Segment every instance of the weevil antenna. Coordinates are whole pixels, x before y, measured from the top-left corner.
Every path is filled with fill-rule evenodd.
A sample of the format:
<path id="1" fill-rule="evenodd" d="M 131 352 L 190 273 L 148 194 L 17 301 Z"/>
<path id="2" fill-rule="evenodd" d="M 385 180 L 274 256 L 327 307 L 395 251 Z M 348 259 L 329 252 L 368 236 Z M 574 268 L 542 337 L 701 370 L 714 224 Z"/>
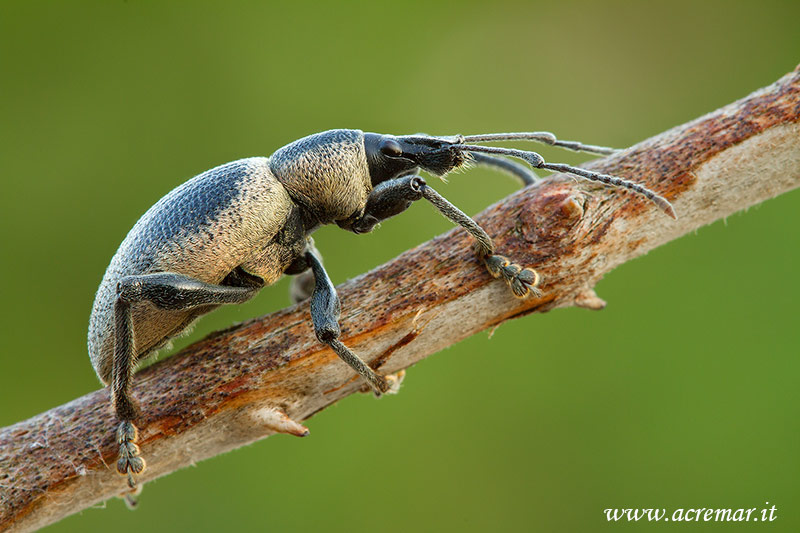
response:
<path id="1" fill-rule="evenodd" d="M 574 141 L 558 140 L 554 134 L 549 132 L 514 132 L 510 133 L 500 133 L 473 135 L 462 137 L 464 143 L 477 143 L 503 141 L 533 141 L 574 151 L 592 153 L 604 155 L 610 155 L 615 153 L 619 150 L 613 148 L 586 144 Z"/>
<path id="2" fill-rule="evenodd" d="M 470 152 L 471 157 L 475 163 L 492 167 L 498 169 L 518 178 L 525 186 L 530 185 L 539 181 L 539 177 L 531 170 L 526 166 L 510 159 L 481 153 Z"/>
<path id="3" fill-rule="evenodd" d="M 610 175 L 602 174 L 560 163 L 547 163 L 539 153 L 507 148 L 491 147 L 462 144 L 455 144 L 454 146 L 469 152 L 480 152 L 508 156 L 524 160 L 533 167 L 558 172 L 567 173 L 612 186 L 627 189 L 637 193 L 649 199 L 661 210 L 674 219 L 678 217 L 669 201 L 647 188 L 631 181 Z"/>

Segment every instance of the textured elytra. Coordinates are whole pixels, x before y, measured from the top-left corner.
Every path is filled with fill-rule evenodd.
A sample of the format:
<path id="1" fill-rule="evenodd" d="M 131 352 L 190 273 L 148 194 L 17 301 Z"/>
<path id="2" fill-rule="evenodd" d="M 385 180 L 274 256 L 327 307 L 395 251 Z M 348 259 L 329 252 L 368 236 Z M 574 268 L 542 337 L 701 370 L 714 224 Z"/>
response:
<path id="1" fill-rule="evenodd" d="M 96 295 L 89 326 L 88 346 L 91 362 L 104 384 L 110 381 L 114 339 L 114 305 L 117 283 L 126 276 L 163 272 L 178 272 L 208 283 L 218 284 L 238 266 L 246 264 L 250 273 L 260 277 L 268 284 L 274 282 L 294 257 L 296 250 L 286 250 L 288 244 L 272 242 L 291 216 L 293 205 L 286 190 L 272 175 L 266 158 L 251 158 L 232 162 L 207 171 L 178 186 L 149 209 L 129 232 L 111 261 Z M 158 310 L 148 303 L 139 303 L 133 307 L 134 340 L 138 357 L 145 356 L 185 329 L 197 317 L 213 309 L 209 307 L 180 312 Z"/>
<path id="2" fill-rule="evenodd" d="M 114 304 L 118 283 L 127 276 L 166 272 L 176 273 L 217 286 L 238 268 L 268 284 L 273 284 L 306 248 L 306 234 L 317 225 L 347 218 L 363 211 L 372 186 L 366 161 L 363 132 L 356 130 L 331 130 L 303 138 L 278 150 L 269 158 L 249 158 L 225 164 L 198 175 L 171 191 L 144 214 L 127 235 L 110 263 L 96 295 L 89 326 L 88 349 L 93 366 L 102 382 L 107 385 L 111 380 L 114 346 Z M 132 305 L 134 361 L 145 357 L 188 328 L 194 320 L 217 307 L 213 304 L 178 312 L 157 309 L 151 302 L 139 302 Z"/>

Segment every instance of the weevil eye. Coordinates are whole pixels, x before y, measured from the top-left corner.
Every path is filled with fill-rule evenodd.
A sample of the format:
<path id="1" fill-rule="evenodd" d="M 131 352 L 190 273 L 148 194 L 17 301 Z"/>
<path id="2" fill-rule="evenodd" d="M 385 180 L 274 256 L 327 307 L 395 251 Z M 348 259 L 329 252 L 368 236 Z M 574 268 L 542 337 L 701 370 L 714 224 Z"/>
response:
<path id="1" fill-rule="evenodd" d="M 403 153 L 400 144 L 394 139 L 385 137 L 380 141 L 379 148 L 380 152 L 385 155 L 392 157 L 400 157 Z"/>

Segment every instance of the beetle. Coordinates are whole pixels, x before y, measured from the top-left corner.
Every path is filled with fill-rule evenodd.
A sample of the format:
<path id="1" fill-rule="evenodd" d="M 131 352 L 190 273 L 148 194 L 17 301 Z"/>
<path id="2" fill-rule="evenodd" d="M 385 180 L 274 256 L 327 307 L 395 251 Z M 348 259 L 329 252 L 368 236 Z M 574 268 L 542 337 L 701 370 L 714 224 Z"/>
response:
<path id="1" fill-rule="evenodd" d="M 577 151 L 609 155 L 614 149 L 559 140 L 549 132 L 504 133 L 467 136 L 387 135 L 338 128 L 308 136 L 278 149 L 269 157 L 256 157 L 227 163 L 196 176 L 171 191 L 148 210 L 131 229 L 112 258 L 96 294 L 89 325 L 88 350 L 93 367 L 103 384 L 111 387 L 113 409 L 119 422 L 115 438 L 120 447 L 117 468 L 133 489 L 146 464 L 137 445 L 137 408 L 129 392 L 136 363 L 152 355 L 201 316 L 223 304 L 243 303 L 285 274 L 294 276 L 290 294 L 295 303 L 311 297 L 311 316 L 316 336 L 357 372 L 378 395 L 397 390 L 399 377 L 379 375 L 339 339 L 340 301 L 309 235 L 321 225 L 333 223 L 355 233 L 368 233 L 381 221 L 403 212 L 416 200 L 425 199 L 452 221 L 466 229 L 477 241 L 476 252 L 492 276 L 503 279 L 517 298 L 538 293 L 539 275 L 531 268 L 524 267 L 497 253 L 492 240 L 478 224 L 435 191 L 417 174 L 421 169 L 437 177 L 471 163 L 487 165 L 516 175 L 525 185 L 537 181 L 532 170 L 506 157 L 522 159 L 534 168 L 564 172 L 642 194 L 674 219 L 675 211 L 667 200 L 635 182 L 562 164 L 549 164 L 536 152 L 475 144 L 496 141 L 536 141 Z"/>

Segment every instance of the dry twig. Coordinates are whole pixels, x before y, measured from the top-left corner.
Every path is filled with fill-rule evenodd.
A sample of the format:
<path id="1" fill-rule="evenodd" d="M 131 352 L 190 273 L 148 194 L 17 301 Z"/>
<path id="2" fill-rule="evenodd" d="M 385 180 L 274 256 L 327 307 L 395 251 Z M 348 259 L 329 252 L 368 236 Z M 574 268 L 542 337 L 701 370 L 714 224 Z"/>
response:
<path id="1" fill-rule="evenodd" d="M 604 305 L 591 288 L 612 268 L 703 225 L 800 186 L 800 68 L 770 86 L 724 108 L 638 144 L 622 153 L 591 163 L 587 168 L 640 181 L 672 201 L 680 217 L 674 222 L 646 201 L 630 194 L 558 176 L 514 194 L 475 217 L 496 240 L 499 251 L 543 274 L 542 299 L 515 300 L 504 284 L 493 280 L 472 254 L 470 239 L 459 228 L 405 253 L 393 261 L 338 287 L 344 304 L 343 339 L 382 372 L 395 372 L 468 336 L 517 316 L 573 305 L 599 310 Z M 361 388 L 348 367 L 314 339 L 307 302 L 216 334 L 137 374 L 133 395 L 143 407 L 140 420 L 142 450 L 149 467 L 139 480 L 143 482 L 280 431 L 302 435 L 304 429 L 284 416 L 301 421 Z M 48 524 L 126 491 L 125 480 L 114 472 L 117 448 L 113 440 L 114 421 L 106 390 L 100 390 L 0 431 L 0 529 L 29 530 Z"/>

